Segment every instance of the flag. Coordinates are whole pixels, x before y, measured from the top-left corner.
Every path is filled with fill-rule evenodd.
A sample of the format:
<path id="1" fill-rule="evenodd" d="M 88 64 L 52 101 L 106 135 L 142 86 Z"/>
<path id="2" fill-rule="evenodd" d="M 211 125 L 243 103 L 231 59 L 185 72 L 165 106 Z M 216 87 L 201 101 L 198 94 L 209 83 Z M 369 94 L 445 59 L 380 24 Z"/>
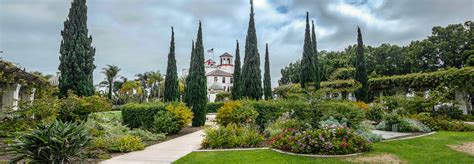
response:
<path id="1" fill-rule="evenodd" d="M 207 53 L 213 53 L 214 51 L 214 49 L 212 48 L 210 49 L 209 50 L 208 48 Z"/>

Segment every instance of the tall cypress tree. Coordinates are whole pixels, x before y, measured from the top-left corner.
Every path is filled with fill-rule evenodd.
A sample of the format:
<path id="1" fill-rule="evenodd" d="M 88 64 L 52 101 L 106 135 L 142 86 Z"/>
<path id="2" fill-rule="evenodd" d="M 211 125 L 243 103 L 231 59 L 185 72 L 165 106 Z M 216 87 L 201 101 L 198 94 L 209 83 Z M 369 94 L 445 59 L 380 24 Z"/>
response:
<path id="1" fill-rule="evenodd" d="M 361 84 L 361 87 L 355 91 L 355 95 L 357 99 L 357 100 L 361 101 L 368 102 L 368 79 L 366 69 L 366 63 L 364 55 L 364 49 L 362 37 L 360 28 L 358 26 L 358 33 L 356 55 L 356 59 L 355 64 L 356 68 L 355 75 L 355 80 Z"/>
<path id="2" fill-rule="evenodd" d="M 241 69 L 241 65 L 240 56 L 239 43 L 237 39 L 236 44 L 236 50 L 235 55 L 236 53 L 235 59 L 234 70 L 233 79 L 234 81 L 232 89 L 232 99 L 237 100 L 241 98 L 242 96 L 242 88 Z"/>
<path id="3" fill-rule="evenodd" d="M 186 104 L 186 105 L 190 106 L 191 100 L 190 101 L 190 97 L 189 95 L 191 94 L 189 86 L 190 84 L 190 75 L 192 70 L 190 69 L 186 78 L 185 85 L 185 90 L 184 101 Z M 192 44 L 191 55 L 190 65 L 189 68 L 193 68 L 192 66 L 194 59 L 194 40 L 192 40 Z"/>
<path id="4" fill-rule="evenodd" d="M 249 25 L 246 38 L 244 62 L 242 72 L 242 84 L 243 82 L 242 88 L 246 88 L 246 91 L 241 93 L 243 93 L 243 97 L 251 98 L 257 100 L 261 99 L 263 93 L 262 90 L 262 86 L 260 64 L 260 57 L 258 51 L 257 42 L 257 38 L 255 26 L 254 17 L 253 0 L 250 0 L 251 8 L 250 16 Z"/>
<path id="5" fill-rule="evenodd" d="M 265 100 L 269 100 L 272 99 L 271 79 L 270 74 L 269 54 L 268 47 L 268 42 L 266 45 L 265 59 L 264 70 L 264 82 L 263 80 L 264 86 L 264 94 Z"/>
<path id="6" fill-rule="evenodd" d="M 75 0 L 71 3 L 71 7 L 69 11 L 68 18 L 64 23 L 64 28 L 61 33 L 62 37 L 60 48 L 60 64 L 58 68 L 60 72 L 59 85 L 60 92 L 59 96 L 63 97 L 67 95 L 68 89 L 80 96 L 90 96 L 94 94 L 93 77 L 93 72 L 96 67 L 94 64 L 95 49 L 92 45 L 92 37 L 88 35 L 87 20 L 87 11 L 86 0 Z"/>
<path id="7" fill-rule="evenodd" d="M 164 100 L 165 102 L 176 101 L 179 99 L 179 95 L 177 69 L 176 65 L 175 52 L 174 30 L 172 26 L 171 27 L 172 32 L 170 44 L 170 51 L 168 55 L 168 59 L 166 76 L 165 81 Z"/>
<path id="8" fill-rule="evenodd" d="M 196 43 L 195 44 L 194 52 L 190 72 L 188 86 L 190 91 L 189 98 L 190 102 L 188 106 L 190 106 L 194 114 L 194 117 L 192 121 L 192 126 L 202 126 L 205 124 L 206 116 L 207 92 L 207 80 L 205 74 L 205 70 L 203 62 L 204 62 L 204 51 L 202 34 L 202 30 L 201 21 L 199 21 L 199 25 Z"/>
<path id="9" fill-rule="evenodd" d="M 320 71 L 318 57 L 317 45 L 315 29 L 314 20 L 312 22 L 312 37 L 313 53 L 313 57 L 315 73 L 315 81 L 314 81 L 316 89 L 320 89 L 321 74 Z"/>
<path id="10" fill-rule="evenodd" d="M 301 62 L 300 81 L 301 85 L 303 88 L 307 86 L 310 83 L 315 81 L 315 71 L 313 57 L 314 54 L 312 41 L 311 36 L 309 21 L 309 14 L 307 11 L 306 16 L 306 21 L 305 36 L 303 50 L 303 56 Z"/>

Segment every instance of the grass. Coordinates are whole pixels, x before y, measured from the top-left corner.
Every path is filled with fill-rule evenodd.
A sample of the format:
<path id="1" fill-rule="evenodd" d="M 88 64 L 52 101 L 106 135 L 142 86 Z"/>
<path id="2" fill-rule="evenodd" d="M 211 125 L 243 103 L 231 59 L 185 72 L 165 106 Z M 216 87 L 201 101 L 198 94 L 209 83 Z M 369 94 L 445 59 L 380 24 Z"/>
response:
<path id="1" fill-rule="evenodd" d="M 413 163 L 474 163 L 474 156 L 452 150 L 446 145 L 451 145 L 474 141 L 474 132 L 439 132 L 429 136 L 412 139 L 395 141 L 383 142 L 373 144 L 373 150 L 369 153 L 358 156 L 359 157 L 363 157 L 372 156 L 380 154 L 391 154 L 396 156 L 404 162 Z M 255 150 L 251 151 L 236 151 L 214 152 L 196 152 L 189 154 L 174 163 L 224 163 L 228 164 L 235 163 L 303 163 L 349 163 L 346 158 L 321 158 L 305 157 L 283 154 L 269 150 Z"/>

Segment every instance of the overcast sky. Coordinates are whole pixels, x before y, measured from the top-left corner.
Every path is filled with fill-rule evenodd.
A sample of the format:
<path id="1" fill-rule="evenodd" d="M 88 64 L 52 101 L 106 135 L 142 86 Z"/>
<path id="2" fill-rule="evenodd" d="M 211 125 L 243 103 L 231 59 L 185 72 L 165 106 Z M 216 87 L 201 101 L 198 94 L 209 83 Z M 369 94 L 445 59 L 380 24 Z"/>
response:
<path id="1" fill-rule="evenodd" d="M 97 83 L 105 78 L 99 71 L 107 64 L 118 65 L 122 70 L 120 74 L 129 78 L 134 78 L 134 74 L 159 70 L 165 74 L 170 37 L 170 26 L 174 26 L 176 37 L 176 54 L 178 73 L 184 68 L 189 67 L 191 41 L 196 38 L 197 24 L 199 18 L 203 23 L 204 49 L 214 48 L 216 59 L 224 52 L 235 53 L 235 40 L 240 40 L 242 59 L 244 54 L 244 47 L 249 15 L 249 0 L 88 0 L 88 23 L 89 33 L 93 38 L 93 45 L 97 48 L 95 60 L 97 67 L 94 73 L 94 81 Z M 406 45 L 412 40 L 422 39 L 430 35 L 432 26 L 442 26 L 474 19 L 474 0 L 302 0 L 255 0 L 255 18 L 258 37 L 259 51 L 263 62 L 265 43 L 269 43 L 272 85 L 277 86 L 277 80 L 281 77 L 280 69 L 301 57 L 303 48 L 305 12 L 309 10 L 311 18 L 315 20 L 319 50 L 341 50 L 349 45 L 356 43 L 356 27 L 361 26 L 365 44 L 375 46 L 385 43 Z M 4 51 L 2 58 L 19 64 L 29 71 L 39 71 L 48 74 L 56 74 L 59 62 L 59 49 L 61 38 L 60 34 L 70 6 L 70 0 L 0 0 L 0 50 Z M 212 55 L 206 54 L 206 58 L 212 58 Z"/>

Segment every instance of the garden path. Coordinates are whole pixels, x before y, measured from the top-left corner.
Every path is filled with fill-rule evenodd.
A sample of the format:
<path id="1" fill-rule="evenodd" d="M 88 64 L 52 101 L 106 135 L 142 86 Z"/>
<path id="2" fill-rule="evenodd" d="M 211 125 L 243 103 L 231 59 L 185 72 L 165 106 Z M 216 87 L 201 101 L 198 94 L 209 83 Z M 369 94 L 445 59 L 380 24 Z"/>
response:
<path id="1" fill-rule="evenodd" d="M 398 132 L 384 131 L 376 130 L 372 130 L 372 133 L 376 134 L 380 134 L 381 135 L 383 139 L 390 139 L 406 136 L 412 135 L 414 133 L 404 133 Z"/>

